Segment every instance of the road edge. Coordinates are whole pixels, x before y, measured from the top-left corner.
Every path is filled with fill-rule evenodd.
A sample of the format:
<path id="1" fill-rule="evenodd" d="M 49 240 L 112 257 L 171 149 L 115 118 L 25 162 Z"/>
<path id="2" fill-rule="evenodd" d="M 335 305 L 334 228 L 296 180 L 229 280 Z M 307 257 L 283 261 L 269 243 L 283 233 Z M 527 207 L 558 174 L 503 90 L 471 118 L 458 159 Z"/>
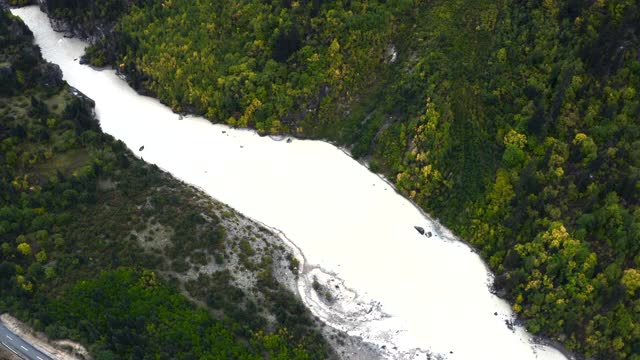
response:
<path id="1" fill-rule="evenodd" d="M 8 313 L 4 313 L 0 315 L 0 321 L 5 327 L 41 352 L 49 356 L 54 359 L 61 360 L 90 360 L 92 359 L 87 350 L 81 344 L 67 340 L 60 340 L 52 341 L 43 333 L 35 331 L 29 326 Z"/>

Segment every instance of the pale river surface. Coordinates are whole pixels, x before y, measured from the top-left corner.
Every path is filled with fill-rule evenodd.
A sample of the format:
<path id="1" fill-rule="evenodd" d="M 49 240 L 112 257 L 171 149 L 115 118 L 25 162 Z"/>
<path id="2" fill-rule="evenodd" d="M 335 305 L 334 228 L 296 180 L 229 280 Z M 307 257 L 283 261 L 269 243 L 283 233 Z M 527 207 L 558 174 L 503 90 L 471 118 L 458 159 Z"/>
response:
<path id="1" fill-rule="evenodd" d="M 555 349 L 533 344 L 530 336 L 521 327 L 512 332 L 504 323 L 513 316 L 510 305 L 488 292 L 492 277 L 482 260 L 466 245 L 454 238 L 449 231 L 440 227 L 378 176 L 334 146 L 325 142 L 295 140 L 290 143 L 259 136 L 253 131 L 231 129 L 222 125 L 213 125 L 203 118 L 187 117 L 183 119 L 153 98 L 140 96 L 111 70 L 98 71 L 78 63 L 87 43 L 53 31 L 46 16 L 36 6 L 13 10 L 31 29 L 45 59 L 59 65 L 67 82 L 95 101 L 97 115 L 104 131 L 125 142 L 134 153 L 247 215 L 283 232 L 305 254 L 305 272 L 298 285 L 302 298 L 313 313 L 332 325 L 380 346 L 386 345 L 388 358 L 425 359 L 428 352 L 450 359 L 546 359 L 567 359 Z M 328 306 L 308 288 L 313 276 L 335 289 L 336 304 Z M 432 238 L 422 236 L 413 228 L 416 224 L 435 234 Z"/>

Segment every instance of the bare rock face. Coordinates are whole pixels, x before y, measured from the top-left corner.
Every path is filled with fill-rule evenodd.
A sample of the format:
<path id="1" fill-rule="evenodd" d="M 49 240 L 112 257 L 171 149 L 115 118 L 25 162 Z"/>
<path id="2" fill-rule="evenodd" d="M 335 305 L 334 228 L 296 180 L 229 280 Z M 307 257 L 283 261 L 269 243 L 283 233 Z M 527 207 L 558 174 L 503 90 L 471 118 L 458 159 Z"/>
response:
<path id="1" fill-rule="evenodd" d="M 70 33 L 72 32 L 71 25 L 64 22 L 65 21 L 55 19 L 51 16 L 49 16 L 50 22 L 54 31 L 59 32 Z M 37 0 L 37 4 L 43 12 L 47 13 L 47 14 L 51 15 L 52 8 L 50 3 L 46 0 Z"/>
<path id="2" fill-rule="evenodd" d="M 40 81 L 43 85 L 47 86 L 56 87 L 62 86 L 63 84 L 62 76 L 63 76 L 62 72 L 60 68 L 57 64 L 47 63 L 40 68 L 41 74 Z"/>
<path id="3" fill-rule="evenodd" d="M 55 10 L 56 8 L 55 1 L 45 0 L 36 0 L 41 10 L 49 15 L 50 22 L 54 31 L 63 33 L 69 37 L 76 37 L 87 41 L 94 44 L 99 39 L 104 38 L 110 33 L 115 23 L 107 24 L 100 23 L 100 21 L 91 22 L 91 24 L 75 23 L 66 19 L 55 16 Z"/>

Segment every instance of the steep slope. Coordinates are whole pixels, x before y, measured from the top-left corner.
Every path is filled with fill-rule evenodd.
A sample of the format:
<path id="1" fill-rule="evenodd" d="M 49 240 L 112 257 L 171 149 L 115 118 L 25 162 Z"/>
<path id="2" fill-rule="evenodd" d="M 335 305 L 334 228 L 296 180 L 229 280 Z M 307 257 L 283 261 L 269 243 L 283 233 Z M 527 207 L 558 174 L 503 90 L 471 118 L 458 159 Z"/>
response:
<path id="1" fill-rule="evenodd" d="M 524 1 L 447 0 L 420 1 L 199 1 L 173 0 L 123 2 L 125 13 L 116 24 L 113 36 L 101 39 L 87 54 L 95 65 L 111 64 L 125 75 L 133 86 L 156 96 L 177 110 L 200 113 L 215 121 L 256 129 L 261 133 L 290 133 L 304 137 L 325 138 L 351 148 L 353 156 L 367 158 L 372 170 L 384 173 L 401 191 L 477 247 L 497 275 L 496 290 L 511 301 L 531 332 L 550 337 L 586 356 L 604 359 L 637 359 L 640 353 L 640 292 L 640 213 L 638 203 L 640 187 L 640 98 L 639 5 L 630 0 L 594 1 L 564 0 Z M 70 9 L 64 20 L 83 24 L 88 15 L 102 12 L 100 1 L 74 11 L 71 2 L 53 2 L 59 11 L 49 8 L 53 16 Z"/>
<path id="2" fill-rule="evenodd" d="M 28 29 L 4 9 L 0 10 L 0 199 L 0 312 L 11 312 L 55 338 L 68 337 L 83 342 L 96 359 L 131 358 L 213 358 L 253 359 L 270 358 L 318 359 L 333 358 L 337 355 L 320 333 L 319 326 L 292 291 L 298 269 L 295 261 L 278 236 L 235 211 L 134 157 L 122 143 L 103 133 L 93 115 L 93 102 L 63 83 L 59 67 L 43 61 Z"/>

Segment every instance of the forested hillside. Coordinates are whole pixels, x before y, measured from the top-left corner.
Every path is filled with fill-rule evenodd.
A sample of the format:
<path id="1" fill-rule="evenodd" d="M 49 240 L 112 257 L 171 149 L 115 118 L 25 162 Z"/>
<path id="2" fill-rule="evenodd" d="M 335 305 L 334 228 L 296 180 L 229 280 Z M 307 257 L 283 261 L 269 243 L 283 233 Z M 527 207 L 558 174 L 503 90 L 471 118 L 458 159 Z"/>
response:
<path id="1" fill-rule="evenodd" d="M 159 359 L 326 359 L 336 356 L 304 305 L 282 283 L 297 272 L 296 263 L 274 234 L 239 214 L 133 156 L 122 143 L 103 133 L 93 115 L 93 103 L 63 82 L 58 66 L 44 62 L 28 28 L 0 7 L 0 313 L 7 311 L 54 338 L 72 338 L 88 347 L 94 359 L 154 358 Z"/>
<path id="2" fill-rule="evenodd" d="M 640 359 L 640 103 L 640 5 L 635 0 L 513 0 L 265 1 L 123 0 L 124 12 L 112 35 L 99 41 L 87 54 L 95 65 L 110 64 L 124 74 L 135 88 L 153 94 L 176 110 L 203 114 L 213 121 L 257 129 L 258 133 L 290 133 L 298 136 L 329 139 L 350 148 L 354 156 L 366 158 L 374 171 L 381 172 L 393 181 L 399 190 L 478 248 L 496 275 L 496 291 L 508 299 L 531 332 L 559 340 L 569 349 L 586 356 L 601 359 Z M 66 12 L 66 20 L 83 22 L 87 12 Z M 74 8 L 74 0 L 52 2 L 58 7 Z M 92 14 L 101 12 L 107 2 L 93 2 Z M 51 8 L 52 15 L 65 13 Z"/>

